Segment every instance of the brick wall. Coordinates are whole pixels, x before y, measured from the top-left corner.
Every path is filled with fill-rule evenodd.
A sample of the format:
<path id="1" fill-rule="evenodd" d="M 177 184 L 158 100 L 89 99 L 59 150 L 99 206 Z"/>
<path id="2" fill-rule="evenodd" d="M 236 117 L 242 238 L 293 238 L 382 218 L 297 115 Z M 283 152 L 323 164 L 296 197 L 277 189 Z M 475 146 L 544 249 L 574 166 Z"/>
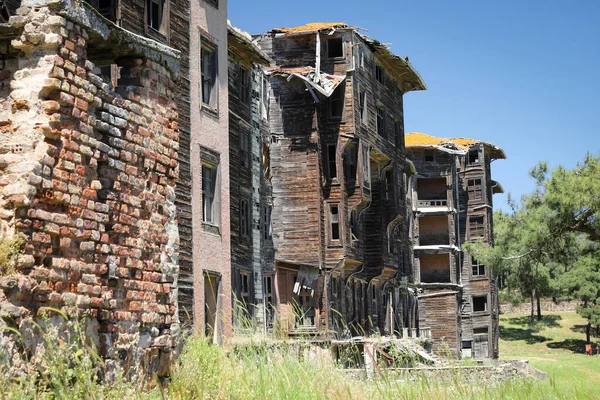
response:
<path id="1" fill-rule="evenodd" d="M 5 323 L 19 329 L 30 317 L 37 318 L 48 306 L 85 318 L 89 336 L 105 358 L 128 365 L 149 365 L 152 370 L 164 374 L 173 354 L 178 324 L 177 314 L 178 236 L 175 201 L 175 181 L 178 176 L 178 126 L 173 93 L 177 52 L 132 35 L 100 19 L 85 6 L 49 4 L 36 1 L 32 8 L 20 8 L 9 23 L 20 30 L 4 53 L 10 60 L 2 71 L 3 85 L 10 79 L 10 90 L 1 90 L 0 137 L 0 206 L 3 238 L 19 235 L 25 239 L 24 252 L 19 256 L 15 275 L 0 277 L 0 309 Z M 110 48 L 103 56 L 112 58 L 101 71 L 86 55 L 108 44 Z M 117 64 L 120 72 L 114 88 L 108 75 L 111 64 Z"/>

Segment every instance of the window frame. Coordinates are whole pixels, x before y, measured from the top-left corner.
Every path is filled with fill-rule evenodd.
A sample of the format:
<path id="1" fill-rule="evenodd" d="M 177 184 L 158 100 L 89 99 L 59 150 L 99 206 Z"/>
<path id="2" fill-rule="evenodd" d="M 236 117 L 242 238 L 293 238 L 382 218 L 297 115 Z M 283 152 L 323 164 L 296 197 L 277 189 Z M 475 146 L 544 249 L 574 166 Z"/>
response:
<path id="1" fill-rule="evenodd" d="M 205 37 L 201 35 L 200 58 L 200 80 L 199 84 L 201 105 L 203 109 L 207 108 L 211 111 L 216 113 L 218 109 L 218 97 L 219 93 L 217 81 L 218 79 L 218 47 Z M 208 93 L 208 102 L 205 98 L 205 82 L 210 82 Z M 207 54 L 206 63 L 205 62 L 205 54 Z M 207 63 L 209 66 L 204 70 Z"/>
<path id="2" fill-rule="evenodd" d="M 343 37 L 331 37 L 333 38 L 329 38 L 326 42 L 326 49 L 327 59 L 330 60 L 338 61 L 345 60 L 345 47 L 344 42 L 345 44 Z M 333 42 L 334 41 L 338 42 L 339 40 L 340 44 L 341 55 L 337 56 L 332 56 L 330 55 L 331 49 L 331 42 Z"/>
<path id="3" fill-rule="evenodd" d="M 485 239 L 485 215 L 481 214 L 475 215 L 469 215 L 469 241 L 474 239 L 479 238 Z M 474 220 L 481 220 L 481 224 L 476 224 L 474 227 Z"/>
<path id="4" fill-rule="evenodd" d="M 332 181 L 337 181 L 337 144 L 333 143 L 327 143 L 326 146 L 326 166 L 327 180 Z"/>
<path id="5" fill-rule="evenodd" d="M 161 35 L 164 39 L 168 39 L 169 23 L 169 0 L 146 0 L 144 3 L 144 29 L 146 36 L 151 32 Z M 158 12 L 159 16 L 158 27 L 153 26 L 152 22 L 153 18 L 153 4 L 158 5 Z M 118 4 L 116 8 L 118 8 Z"/>
<path id="6" fill-rule="evenodd" d="M 475 257 L 471 256 L 471 276 L 474 278 L 486 278 L 487 276 L 487 269 L 486 264 L 483 264 L 478 261 Z M 481 272 L 482 268 L 483 270 L 483 275 Z"/>
<path id="7" fill-rule="evenodd" d="M 475 313 L 485 313 L 489 312 L 489 301 L 487 293 L 482 295 L 472 295 L 471 301 L 472 307 L 472 312 Z M 481 298 L 485 299 L 484 304 L 483 302 L 484 308 L 483 310 L 475 310 L 475 299 L 477 298 Z"/>
<path id="8" fill-rule="evenodd" d="M 383 138 L 387 138 L 386 125 L 386 114 L 385 109 L 382 105 L 377 105 L 376 110 L 376 128 L 378 136 L 382 137 Z"/>
<path id="9" fill-rule="evenodd" d="M 240 237 L 245 238 L 250 237 L 251 225 L 251 219 L 250 200 L 246 198 L 241 198 L 239 205 L 239 219 L 240 217 L 239 229 Z"/>
<path id="10" fill-rule="evenodd" d="M 203 222 L 209 224 L 216 225 L 215 210 L 215 205 L 217 173 L 217 166 L 202 162 L 202 203 L 203 207 L 202 218 Z"/>
<path id="11" fill-rule="evenodd" d="M 241 104 L 246 106 L 250 106 L 251 100 L 250 102 L 251 96 L 251 73 L 250 69 L 240 64 L 239 69 L 239 99 Z"/>
<path id="12" fill-rule="evenodd" d="M 263 239 L 268 240 L 272 238 L 272 206 L 270 205 L 265 205 L 263 208 Z"/>
<path id="13" fill-rule="evenodd" d="M 435 162 L 435 150 L 427 149 L 423 151 L 423 158 L 424 162 L 429 163 Z M 427 159 L 429 155 L 431 159 Z"/>
<path id="14" fill-rule="evenodd" d="M 357 175 L 358 169 L 358 144 L 353 142 L 346 145 L 344 149 L 343 158 L 343 166 L 344 180 L 347 188 L 355 188 L 358 181 Z"/>
<path id="15" fill-rule="evenodd" d="M 379 83 L 383 85 L 385 84 L 385 72 L 383 68 L 380 65 L 376 64 L 375 67 L 375 80 Z"/>
<path id="16" fill-rule="evenodd" d="M 483 184 L 482 186 L 483 181 L 481 177 L 477 178 L 467 178 L 467 193 L 469 201 L 484 201 L 483 194 Z"/>
<path id="17" fill-rule="evenodd" d="M 368 104 L 367 91 L 365 90 L 361 91 L 359 88 L 359 116 L 361 125 L 367 126 L 368 124 Z"/>
<path id="18" fill-rule="evenodd" d="M 333 92 L 329 98 L 328 105 L 328 117 L 330 121 L 334 121 L 339 122 L 345 120 L 345 88 L 343 84 L 339 84 Z M 334 113 L 334 103 L 339 103 L 339 115 Z"/>
<path id="19" fill-rule="evenodd" d="M 327 220 L 328 224 L 327 236 L 328 242 L 328 247 L 336 247 L 342 245 L 342 219 L 340 218 L 341 212 L 340 202 L 328 202 L 326 204 L 328 208 L 328 216 Z M 337 232 L 337 238 L 333 237 L 335 232 Z M 337 212 L 333 213 L 334 208 Z M 337 229 L 335 231 L 334 227 Z"/>
<path id="20" fill-rule="evenodd" d="M 239 149 L 240 167 L 245 168 L 250 167 L 250 136 L 249 138 L 250 133 L 243 131 L 245 130 L 240 130 L 239 137 Z"/>

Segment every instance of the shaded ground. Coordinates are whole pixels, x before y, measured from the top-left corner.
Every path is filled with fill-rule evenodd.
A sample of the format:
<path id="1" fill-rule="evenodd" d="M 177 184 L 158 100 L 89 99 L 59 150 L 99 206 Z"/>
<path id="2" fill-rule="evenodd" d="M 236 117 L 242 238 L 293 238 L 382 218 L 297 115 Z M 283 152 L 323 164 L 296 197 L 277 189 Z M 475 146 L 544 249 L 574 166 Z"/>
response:
<path id="1" fill-rule="evenodd" d="M 547 373 L 553 385 L 564 386 L 573 386 L 578 393 L 575 398 L 585 398 L 600 399 L 600 356 L 585 356 L 585 320 L 573 312 L 559 312 L 545 314 L 541 322 L 536 320 L 533 328 L 529 328 L 529 316 L 501 315 L 500 320 L 500 357 L 506 359 L 528 359 L 533 366 Z M 595 350 L 600 343 L 599 338 L 591 338 Z"/>

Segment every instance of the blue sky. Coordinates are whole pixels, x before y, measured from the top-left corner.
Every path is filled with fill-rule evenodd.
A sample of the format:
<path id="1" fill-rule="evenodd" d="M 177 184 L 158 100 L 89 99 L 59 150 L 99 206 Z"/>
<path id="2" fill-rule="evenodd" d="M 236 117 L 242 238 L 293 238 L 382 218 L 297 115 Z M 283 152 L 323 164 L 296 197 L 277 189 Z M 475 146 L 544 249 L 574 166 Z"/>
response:
<path id="1" fill-rule="evenodd" d="M 547 160 L 552 168 L 560 164 L 570 169 L 589 152 L 600 154 L 600 2 L 583 0 L 471 1 L 399 1 L 389 0 L 365 2 L 356 0 L 340 1 L 303 2 L 283 0 L 229 0 L 229 18 L 235 26 L 251 33 L 262 33 L 274 27 L 295 26 L 318 21 L 340 21 L 367 29 L 367 35 L 390 45 L 394 53 L 407 56 L 426 82 L 429 90 L 405 94 L 405 132 L 419 131 L 442 137 L 470 137 L 492 142 L 504 148 L 509 158 L 492 162 L 492 174 L 516 199 L 533 189 L 533 182 L 528 176 L 528 170 L 542 160 Z M 506 195 L 494 195 L 495 207 L 506 209 Z"/>

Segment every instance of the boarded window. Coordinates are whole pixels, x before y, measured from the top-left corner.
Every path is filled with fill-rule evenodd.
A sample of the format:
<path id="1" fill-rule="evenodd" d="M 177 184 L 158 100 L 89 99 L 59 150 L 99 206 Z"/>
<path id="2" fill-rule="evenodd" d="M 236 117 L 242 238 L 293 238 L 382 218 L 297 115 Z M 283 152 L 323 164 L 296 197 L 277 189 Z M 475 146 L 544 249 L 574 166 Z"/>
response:
<path id="1" fill-rule="evenodd" d="M 483 295 L 485 296 L 473 296 L 472 300 L 473 304 L 473 312 L 486 312 L 488 309 L 487 299 L 487 295 Z"/>
<path id="2" fill-rule="evenodd" d="M 249 201 L 243 198 L 240 202 L 240 236 L 248 236 L 250 229 L 250 214 Z"/>
<path id="3" fill-rule="evenodd" d="M 239 89 L 240 93 L 239 96 L 241 103 L 248 105 L 250 102 L 250 90 L 251 86 L 250 81 L 250 74 L 249 70 L 243 67 L 240 67 L 239 74 L 239 85 L 240 85 Z"/>
<path id="4" fill-rule="evenodd" d="M 375 68 L 375 75 L 377 82 L 381 83 L 382 85 L 384 82 L 384 72 L 382 68 L 380 66 L 376 65 Z"/>
<path id="5" fill-rule="evenodd" d="M 203 221 L 212 224 L 216 223 L 215 213 L 218 209 L 215 204 L 216 183 L 217 173 L 217 166 L 202 163 L 202 191 L 203 213 Z"/>
<path id="6" fill-rule="evenodd" d="M 380 136 L 385 137 L 386 137 L 385 115 L 385 112 L 383 108 L 383 107 L 378 106 L 377 109 L 377 132 Z"/>
<path id="7" fill-rule="evenodd" d="M 484 217 L 482 216 L 469 216 L 469 239 L 482 238 L 484 237 L 485 232 Z"/>
<path id="8" fill-rule="evenodd" d="M 481 183 L 482 183 L 481 179 L 470 179 L 469 178 L 467 187 L 468 193 L 468 198 L 470 201 L 481 200 L 482 198 L 482 188 Z"/>
<path id="9" fill-rule="evenodd" d="M 336 154 L 337 145 L 334 144 L 327 144 L 326 157 L 327 179 L 332 179 L 337 178 Z"/>
<path id="10" fill-rule="evenodd" d="M 201 91 L 203 104 L 207 105 L 213 108 L 216 108 L 216 84 L 215 86 L 216 77 L 217 61 L 216 56 L 217 52 L 215 47 L 206 43 L 203 40 L 201 48 Z"/>
<path id="11" fill-rule="evenodd" d="M 480 263 L 480 262 L 473 257 L 472 258 L 472 276 L 475 277 L 485 277 L 486 275 L 486 269 L 485 264 Z"/>
<path id="12" fill-rule="evenodd" d="M 249 165 L 249 136 L 248 134 L 244 132 L 240 132 L 240 149 L 239 153 L 240 157 L 240 163 L 241 167 L 248 167 Z"/>
<path id="13" fill-rule="evenodd" d="M 344 56 L 343 51 L 343 40 L 340 38 L 332 38 L 327 41 L 328 58 L 341 58 Z"/>

